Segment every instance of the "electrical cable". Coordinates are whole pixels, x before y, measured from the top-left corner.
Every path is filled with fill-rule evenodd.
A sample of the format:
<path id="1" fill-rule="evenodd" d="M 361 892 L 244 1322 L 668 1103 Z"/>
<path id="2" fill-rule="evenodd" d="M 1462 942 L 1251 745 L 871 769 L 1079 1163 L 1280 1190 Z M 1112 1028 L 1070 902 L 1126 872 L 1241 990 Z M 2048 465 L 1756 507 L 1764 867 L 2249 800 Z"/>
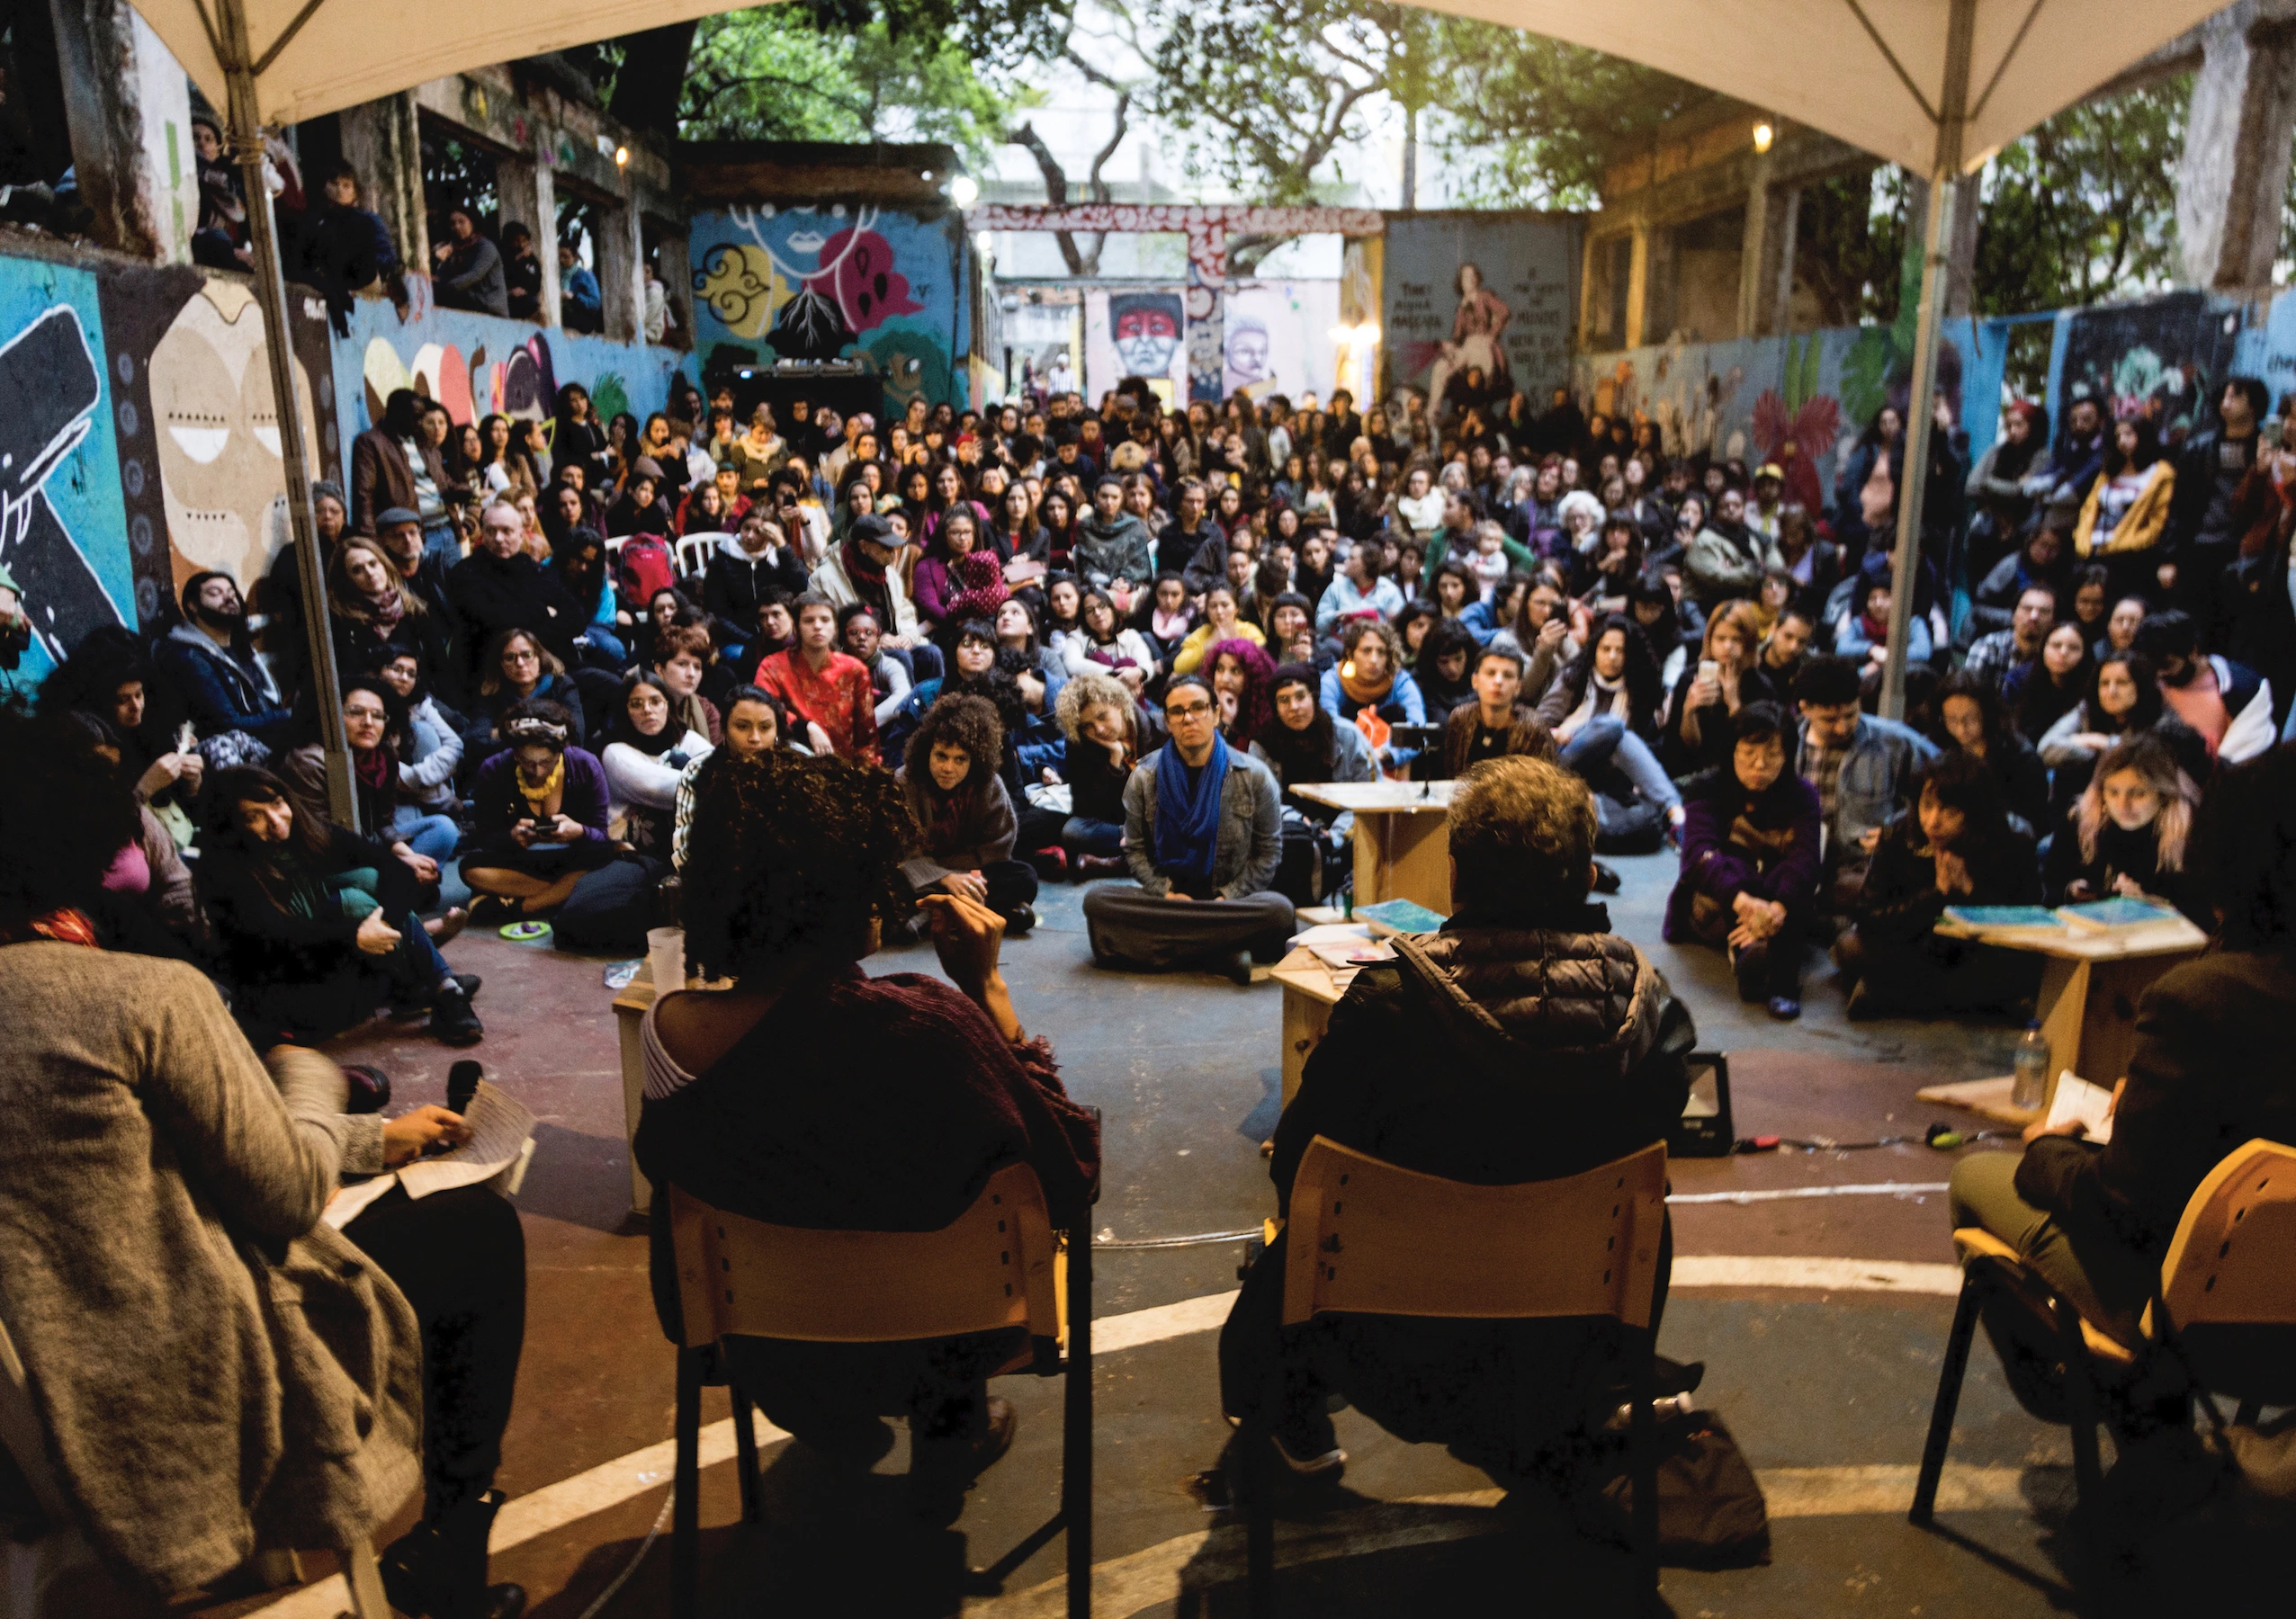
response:
<path id="1" fill-rule="evenodd" d="M 581 1614 L 578 1619 L 595 1619 L 639 1567 L 670 1516 L 676 1498 L 676 1487 L 674 1482 L 652 1525 L 627 1565 Z"/>

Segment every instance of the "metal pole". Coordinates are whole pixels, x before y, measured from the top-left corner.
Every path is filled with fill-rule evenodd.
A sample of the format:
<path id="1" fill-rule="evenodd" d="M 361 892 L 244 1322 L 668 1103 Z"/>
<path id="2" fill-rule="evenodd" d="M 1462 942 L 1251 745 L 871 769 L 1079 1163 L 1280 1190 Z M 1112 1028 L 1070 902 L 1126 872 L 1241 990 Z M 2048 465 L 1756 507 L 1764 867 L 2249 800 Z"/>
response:
<path id="1" fill-rule="evenodd" d="M 291 528 L 299 559 L 299 577 L 326 767 L 330 815 L 339 827 L 361 830 L 342 714 L 325 585 L 327 559 L 319 555 L 282 264 L 270 191 L 264 174 L 265 149 L 243 0 L 217 0 L 217 21 L 224 49 L 231 139 L 246 191 L 256 291 L 265 326 L 266 347 L 278 422 Z"/>
<path id="2" fill-rule="evenodd" d="M 1960 177 L 1962 143 L 1970 69 L 1976 0 L 1951 0 L 1935 158 L 1930 180 L 1923 272 L 1917 309 L 1910 394 L 1907 401 L 1904 486 L 1900 490 L 1889 625 L 1880 710 L 1885 718 L 1902 720 L 1905 711 L 1906 648 L 1921 552 L 1922 519 L 1934 403 L 1937 344 L 1948 279 L 1949 235 Z"/>

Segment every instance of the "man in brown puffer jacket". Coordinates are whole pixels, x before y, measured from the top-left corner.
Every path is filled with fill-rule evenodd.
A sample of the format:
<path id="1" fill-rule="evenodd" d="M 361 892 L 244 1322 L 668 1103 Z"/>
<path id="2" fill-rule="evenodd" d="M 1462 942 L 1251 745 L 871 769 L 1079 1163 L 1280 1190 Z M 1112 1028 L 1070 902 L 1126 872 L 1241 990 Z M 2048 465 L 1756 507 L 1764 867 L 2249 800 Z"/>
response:
<path id="1" fill-rule="evenodd" d="M 1696 1033 L 1690 1013 L 1638 947 L 1611 934 L 1605 908 L 1589 902 L 1596 818 L 1588 791 L 1574 774 L 1550 761 L 1517 756 L 1475 765 L 1460 782 L 1448 816 L 1455 894 L 1479 896 L 1435 934 L 1398 937 L 1395 963 L 1362 969 L 1338 1006 L 1276 1131 L 1270 1172 L 1284 1213 L 1303 1154 L 1316 1135 L 1414 1171 L 1476 1184 L 1504 1185 L 1572 1176 L 1660 1140 L 1683 1110 Z M 1224 1408 L 1234 1417 L 1269 1416 L 1281 1458 L 1296 1474 L 1332 1478 L 1343 1462 L 1325 1406 L 1332 1390 L 1402 1439 L 1444 1444 L 1507 1485 L 1554 1471 L 1547 1459 L 1603 1422 L 1615 1401 L 1615 1327 L 1576 1320 L 1503 1321 L 1328 1316 L 1283 1328 L 1284 1248 L 1278 1242 L 1254 1263 L 1221 1337 Z M 1662 1244 L 1654 1332 L 1671 1262 L 1671 1239 Z"/>

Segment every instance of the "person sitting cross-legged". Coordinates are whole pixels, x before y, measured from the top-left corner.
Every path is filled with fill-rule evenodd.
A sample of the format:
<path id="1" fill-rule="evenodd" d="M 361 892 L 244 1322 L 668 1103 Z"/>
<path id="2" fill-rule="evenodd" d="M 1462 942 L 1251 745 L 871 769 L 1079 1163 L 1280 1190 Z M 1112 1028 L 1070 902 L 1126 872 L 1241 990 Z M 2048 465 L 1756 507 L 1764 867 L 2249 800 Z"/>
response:
<path id="1" fill-rule="evenodd" d="M 1458 783 L 1448 815 L 1457 912 L 1438 933 L 1396 937 L 1396 960 L 1361 969 L 1339 1003 L 1277 1128 L 1269 1173 L 1284 1213 L 1304 1155 L 1317 1136 L 1422 1174 L 1496 1186 L 1574 1175 L 1650 1145 L 1682 1114 L 1696 1033 L 1691 1015 L 1639 947 L 1612 934 L 1605 908 L 1589 901 L 1596 820 L 1591 792 L 1575 774 L 1545 759 L 1513 756 L 1475 765 Z M 1266 1422 L 1291 1472 L 1332 1480 L 1345 1462 L 1327 1409 L 1333 1392 L 1390 1431 L 1415 1442 L 1442 1443 L 1509 1488 L 1538 1483 L 1566 1495 L 1574 1482 L 1571 1460 L 1594 1441 L 1625 1378 L 1612 1323 L 1581 1320 L 1479 1320 L 1332 1315 L 1284 1327 L 1286 1248 L 1278 1242 L 1253 1263 L 1220 1337 L 1221 1398 L 1229 1416 Z M 1671 1239 L 1662 1239 L 1651 1328 L 1659 1328 L 1671 1261 Z"/>
<path id="2" fill-rule="evenodd" d="M 1034 869 L 1011 856 L 1018 825 L 1011 799 L 999 769 L 1003 754 L 1002 727 L 993 703 L 978 696 L 955 693 L 937 700 L 909 739 L 901 781 L 921 836 L 923 861 L 940 872 L 918 891 L 959 893 L 987 906 L 1003 919 L 1007 936 L 1024 936 L 1036 924 L 1033 900 L 1039 884 Z"/>
<path id="3" fill-rule="evenodd" d="M 1821 814 L 1816 787 L 1786 769 L 1787 720 L 1776 704 L 1762 701 L 1744 706 L 1730 720 L 1735 737 L 1731 764 L 1694 776 L 1686 791 L 1681 873 L 1668 904 L 1664 935 L 1670 942 L 1721 944 L 1727 950 L 1742 1000 L 1766 1001 L 1771 1015 L 1784 1022 L 1799 1015 L 1801 954 L 1820 872 Z"/>
<path id="4" fill-rule="evenodd" d="M 573 745 L 571 717 L 559 704 L 529 699 L 515 704 L 503 715 L 501 732 L 506 747 L 480 767 L 474 792 L 476 835 L 461 864 L 463 880 L 480 899 L 472 908 L 474 920 L 485 925 L 534 918 L 565 905 L 583 874 L 612 862 L 615 854 L 609 838 L 610 792 L 606 772 L 597 757 Z"/>
<path id="5" fill-rule="evenodd" d="M 1281 821 L 1278 784 L 1267 766 L 1228 746 L 1218 731 L 1216 697 L 1204 676 L 1182 675 L 1167 687 L 1165 712 L 1170 739 L 1135 767 L 1125 789 L 1125 854 L 1138 887 L 1105 884 L 1088 890 L 1082 904 L 1097 965 L 1155 970 L 1198 962 L 1217 962 L 1238 984 L 1251 982 L 1251 958 L 1276 961 L 1296 926 L 1293 904 L 1272 888 L 1279 861 Z"/>

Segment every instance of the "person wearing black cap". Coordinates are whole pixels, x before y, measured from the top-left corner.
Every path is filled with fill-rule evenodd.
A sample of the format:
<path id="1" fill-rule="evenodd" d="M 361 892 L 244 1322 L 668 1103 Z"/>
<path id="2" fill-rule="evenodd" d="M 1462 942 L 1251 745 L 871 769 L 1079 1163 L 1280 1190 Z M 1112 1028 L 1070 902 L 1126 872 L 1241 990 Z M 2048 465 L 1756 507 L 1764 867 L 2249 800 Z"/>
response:
<path id="1" fill-rule="evenodd" d="M 175 688 L 198 734 L 203 738 L 237 730 L 275 750 L 292 745 L 301 729 L 268 671 L 256 659 L 239 592 L 230 574 L 204 569 L 191 576 L 179 597 L 184 617 L 155 648 L 154 660 Z"/>

